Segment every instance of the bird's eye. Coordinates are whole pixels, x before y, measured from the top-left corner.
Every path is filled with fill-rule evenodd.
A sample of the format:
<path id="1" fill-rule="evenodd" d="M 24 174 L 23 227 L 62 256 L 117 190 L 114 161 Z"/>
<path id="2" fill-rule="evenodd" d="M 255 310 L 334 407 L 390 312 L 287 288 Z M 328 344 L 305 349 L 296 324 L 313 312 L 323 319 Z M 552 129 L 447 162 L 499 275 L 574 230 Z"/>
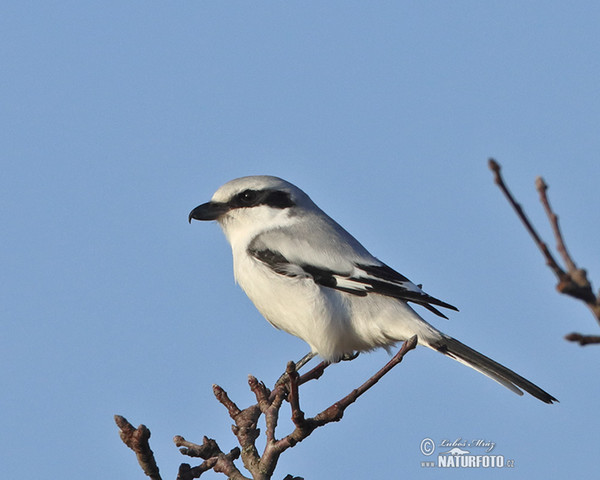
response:
<path id="1" fill-rule="evenodd" d="M 246 205 L 250 205 L 254 203 L 257 197 L 257 192 L 253 190 L 245 190 L 239 194 L 239 199 L 241 203 Z"/>

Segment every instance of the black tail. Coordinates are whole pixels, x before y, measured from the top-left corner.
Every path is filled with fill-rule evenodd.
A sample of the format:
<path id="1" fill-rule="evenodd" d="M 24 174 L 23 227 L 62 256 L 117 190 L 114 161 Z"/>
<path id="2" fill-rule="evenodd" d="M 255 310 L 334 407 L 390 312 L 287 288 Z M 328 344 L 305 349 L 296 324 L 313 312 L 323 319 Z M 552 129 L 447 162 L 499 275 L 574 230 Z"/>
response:
<path id="1" fill-rule="evenodd" d="M 542 401 L 549 404 L 554 402 L 558 402 L 558 400 L 531 382 L 509 369 L 453 338 L 442 334 L 442 338 L 429 344 L 430 347 L 480 372 L 496 381 L 519 395 L 523 395 L 522 389 Z"/>

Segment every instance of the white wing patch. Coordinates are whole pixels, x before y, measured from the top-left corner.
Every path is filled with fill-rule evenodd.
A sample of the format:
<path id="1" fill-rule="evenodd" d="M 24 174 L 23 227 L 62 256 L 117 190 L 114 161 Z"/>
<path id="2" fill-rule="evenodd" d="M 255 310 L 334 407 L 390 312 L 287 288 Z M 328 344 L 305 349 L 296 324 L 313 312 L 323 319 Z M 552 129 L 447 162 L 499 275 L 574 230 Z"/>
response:
<path id="1" fill-rule="evenodd" d="M 448 318 L 436 309 L 433 305 L 456 310 L 456 307 L 429 295 L 407 278 L 384 264 L 354 264 L 351 272 L 346 273 L 336 272 L 325 267 L 307 264 L 298 264 L 290 261 L 280 252 L 264 248 L 254 248 L 247 249 L 249 254 L 266 265 L 278 274 L 293 277 L 301 276 L 311 278 L 317 284 L 323 287 L 330 288 L 354 295 L 363 296 L 370 294 L 378 294 L 395 298 L 403 301 L 416 303 L 444 318 Z"/>
<path id="2" fill-rule="evenodd" d="M 341 289 L 346 291 L 353 290 L 357 292 L 363 292 L 367 293 L 371 288 L 370 286 L 366 284 L 361 282 L 360 279 L 337 275 L 333 275 L 333 277 L 336 281 L 337 288 Z"/>

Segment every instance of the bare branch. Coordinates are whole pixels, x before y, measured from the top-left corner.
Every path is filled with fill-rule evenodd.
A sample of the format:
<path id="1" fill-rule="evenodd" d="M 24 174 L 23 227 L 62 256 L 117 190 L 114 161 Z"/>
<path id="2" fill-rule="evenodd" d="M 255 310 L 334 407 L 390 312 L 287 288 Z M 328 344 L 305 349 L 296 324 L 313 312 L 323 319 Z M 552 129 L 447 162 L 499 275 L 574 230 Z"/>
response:
<path id="1" fill-rule="evenodd" d="M 554 233 L 558 251 L 561 255 L 569 272 L 578 269 L 568 252 L 564 242 L 560 228 L 559 229 L 558 215 L 555 214 L 550 206 L 549 200 L 547 196 L 548 185 L 545 182 L 542 177 L 537 177 L 535 182 L 537 190 L 540 196 L 540 200 L 545 210 L 548 217 Z"/>
<path id="2" fill-rule="evenodd" d="M 556 276 L 560 279 L 566 274 L 560 266 L 559 266 L 550 252 L 545 242 L 543 242 L 541 238 L 525 214 L 521 206 L 514 198 L 506 185 L 501 175 L 501 166 L 493 159 L 489 159 L 489 167 L 494 173 L 494 180 L 516 212 L 518 216 L 534 240 L 534 241 L 545 257 L 547 265 L 552 269 Z"/>
<path id="3" fill-rule="evenodd" d="M 180 452 L 185 455 L 192 457 L 198 457 L 206 460 L 222 452 L 221 451 L 216 441 L 205 436 L 203 438 L 203 444 L 201 445 L 186 441 L 182 436 L 176 435 L 173 440 L 177 447 L 181 447 Z"/>
<path id="4" fill-rule="evenodd" d="M 359 387 L 343 398 L 312 418 L 304 419 L 304 413 L 300 410 L 296 399 L 293 403 L 290 398 L 290 402 L 292 409 L 292 418 L 297 428 L 289 435 L 278 442 L 277 447 L 282 451 L 293 446 L 307 437 L 317 428 L 332 422 L 341 420 L 346 408 L 353 403 L 363 394 L 373 386 L 387 373 L 395 366 L 401 362 L 407 352 L 415 348 L 417 344 L 417 337 L 413 336 L 404 343 L 402 347 L 390 361 L 375 374 Z M 292 385 L 292 391 L 295 389 Z"/>
<path id="5" fill-rule="evenodd" d="M 574 342 L 578 342 L 582 346 L 590 344 L 600 344 L 600 336 L 588 335 L 584 335 L 577 333 L 572 333 L 565 336 L 566 340 Z"/>
<path id="6" fill-rule="evenodd" d="M 192 468 L 189 464 L 183 463 L 180 465 L 176 479 L 179 480 L 192 480 L 200 477 L 204 472 L 212 470 L 217 460 L 216 456 L 204 462 L 200 465 Z"/>
<path id="7" fill-rule="evenodd" d="M 394 357 L 375 374 L 359 387 L 312 418 L 307 418 L 300 407 L 299 387 L 306 382 L 320 378 L 329 364 L 322 362 L 304 375 L 299 375 L 294 362 L 288 362 L 284 375 L 277 382 L 272 391 L 254 377 L 250 375 L 248 381 L 250 389 L 255 395 L 257 403 L 241 410 L 221 387 L 213 384 L 213 391 L 217 400 L 226 408 L 234 423 L 232 430 L 241 448 L 236 447 L 226 454 L 221 450 L 216 441 L 205 436 L 201 444 L 191 443 L 181 436 L 174 436 L 174 442 L 182 454 L 204 460 L 200 465 L 193 467 L 186 463 L 180 465 L 177 480 L 192 480 L 198 478 L 205 472 L 210 470 L 225 474 L 230 480 L 251 480 L 240 472 L 233 461 L 241 457 L 244 466 L 251 474 L 253 480 L 269 480 L 272 476 L 281 454 L 309 436 L 316 428 L 341 419 L 346 408 L 353 403 L 395 366 L 400 363 L 407 352 L 415 348 L 418 338 L 414 336 L 406 342 Z M 144 470 L 152 478 L 158 480 L 158 466 L 152 471 L 152 465 L 156 466 L 147 442 L 150 435 L 144 425 L 135 430 L 123 417 L 116 416 L 117 423 L 121 429 L 123 441 L 138 454 L 138 459 Z M 295 427 L 293 431 L 279 440 L 276 439 L 276 429 L 281 408 L 286 398 L 290 403 L 291 417 Z M 265 415 L 266 429 L 266 444 L 263 452 L 260 456 L 255 443 L 260 433 L 257 425 L 260 415 Z M 130 439 L 138 437 L 142 440 L 137 443 Z M 285 479 L 302 479 L 288 475 Z"/>
<path id="8" fill-rule="evenodd" d="M 298 380 L 298 385 L 302 385 L 307 382 L 311 380 L 316 380 L 320 378 L 323 374 L 325 370 L 330 364 L 327 362 L 321 362 L 316 366 L 312 369 L 301 376 Z"/>
<path id="9" fill-rule="evenodd" d="M 202 473 L 211 470 L 226 473 L 229 478 L 237 480 L 249 480 L 238 471 L 233 462 L 240 456 L 240 449 L 236 447 L 227 454 L 223 453 L 215 440 L 208 438 L 204 436 L 202 445 L 186 441 L 182 436 L 175 436 L 173 440 L 177 447 L 185 447 L 180 449 L 180 453 L 193 457 L 199 457 L 205 460 L 201 465 L 192 468 L 188 463 L 180 465 L 177 480 L 191 480 L 200 477 Z"/>
<path id="10" fill-rule="evenodd" d="M 162 480 L 152 451 L 149 445 L 150 432 L 144 424 L 135 429 L 123 416 L 115 415 L 114 418 L 115 422 L 119 428 L 120 437 L 127 446 L 135 452 L 138 462 L 145 474 L 153 480 Z"/>
<path id="11" fill-rule="evenodd" d="M 566 266 L 566 271 L 555 260 L 546 244 L 541 238 L 525 214 L 521 206 L 516 201 L 502 178 L 500 165 L 493 159 L 489 159 L 489 167 L 494 173 L 494 180 L 506 197 L 545 258 L 547 264 L 557 277 L 558 283 L 556 287 L 559 292 L 580 300 L 584 302 L 592 312 L 599 324 L 600 322 L 600 294 L 596 296 L 588 279 L 586 270 L 577 267 L 566 246 L 558 221 L 558 216 L 551 207 L 547 194 L 548 186 L 540 176 L 536 180 L 536 188 L 539 194 L 541 202 L 551 225 L 556 242 L 556 247 Z M 592 337 L 584 337 L 579 334 L 573 334 L 564 338 L 573 341 L 577 341 L 582 345 L 599 342 L 589 341 L 573 340 L 571 335 L 578 335 L 583 338 L 594 338 Z"/>
<path id="12" fill-rule="evenodd" d="M 213 465 L 213 470 L 216 472 L 225 474 L 229 480 L 250 480 L 240 472 L 233 462 L 234 459 L 238 457 L 234 454 L 237 453 L 239 457 L 239 448 L 234 452 L 235 449 L 227 455 L 222 453 L 218 455 L 217 460 L 214 466 Z"/>
<path id="13" fill-rule="evenodd" d="M 217 385 L 213 385 L 213 392 L 215 396 L 220 403 L 227 408 L 228 411 L 231 418 L 235 419 L 237 415 L 241 412 L 240 410 L 234 402 L 230 400 L 227 394 L 221 387 Z"/>
<path id="14" fill-rule="evenodd" d="M 591 284 L 588 280 L 586 271 L 578 268 L 568 251 L 564 241 L 562 233 L 559 227 L 558 216 L 551 208 L 547 195 L 548 186 L 540 176 L 536 180 L 536 188 L 540 196 L 540 200 L 545 210 L 552 228 L 555 238 L 557 251 L 560 253 L 567 268 L 568 274 L 563 277 L 557 286 L 559 292 L 575 297 L 583 301 L 594 311 L 597 306 L 597 300 L 593 293 Z M 599 322 L 600 318 L 596 315 Z"/>

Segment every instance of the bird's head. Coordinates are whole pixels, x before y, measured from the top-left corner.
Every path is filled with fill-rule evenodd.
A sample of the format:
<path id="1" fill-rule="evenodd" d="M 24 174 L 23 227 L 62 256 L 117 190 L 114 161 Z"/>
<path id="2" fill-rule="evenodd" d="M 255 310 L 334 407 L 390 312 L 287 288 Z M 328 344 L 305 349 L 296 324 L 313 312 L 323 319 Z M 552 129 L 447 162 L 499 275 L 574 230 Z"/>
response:
<path id="1" fill-rule="evenodd" d="M 221 225 L 230 243 L 234 243 L 239 238 L 250 238 L 263 231 L 287 225 L 294 222 L 294 217 L 303 209 L 312 209 L 317 208 L 307 195 L 297 187 L 290 183 L 277 177 L 269 176 L 248 176 L 232 180 L 220 187 L 214 194 L 211 200 L 193 209 L 189 215 L 189 222 L 193 219 L 206 221 L 215 220 Z"/>

